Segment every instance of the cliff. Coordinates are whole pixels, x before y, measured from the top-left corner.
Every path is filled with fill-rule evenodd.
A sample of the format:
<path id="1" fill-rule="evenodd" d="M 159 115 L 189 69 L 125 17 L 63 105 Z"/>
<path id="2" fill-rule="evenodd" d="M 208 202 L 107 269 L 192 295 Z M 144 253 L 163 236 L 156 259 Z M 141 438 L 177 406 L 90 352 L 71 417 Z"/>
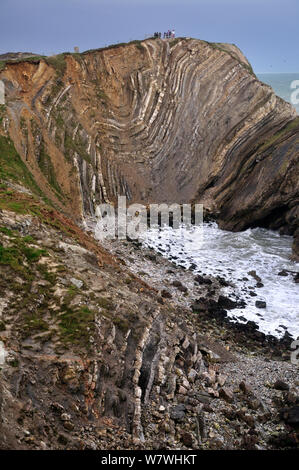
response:
<path id="1" fill-rule="evenodd" d="M 293 107 L 276 96 L 271 88 L 258 80 L 246 59 L 236 46 L 189 39 L 177 39 L 169 41 L 158 40 L 134 41 L 126 45 L 118 45 L 105 49 L 88 51 L 82 54 L 64 54 L 47 58 L 36 57 L 2 64 L 1 78 L 6 86 L 7 104 L 2 126 L 13 141 L 16 149 L 46 196 L 67 212 L 78 218 L 93 213 L 95 203 L 103 201 L 114 201 L 118 194 L 125 194 L 130 201 L 146 203 L 153 202 L 182 202 L 199 201 L 218 218 L 220 225 L 231 230 L 241 230 L 250 226 L 259 225 L 280 229 L 285 233 L 293 234 L 296 230 L 298 191 L 298 144 L 299 119 Z"/>

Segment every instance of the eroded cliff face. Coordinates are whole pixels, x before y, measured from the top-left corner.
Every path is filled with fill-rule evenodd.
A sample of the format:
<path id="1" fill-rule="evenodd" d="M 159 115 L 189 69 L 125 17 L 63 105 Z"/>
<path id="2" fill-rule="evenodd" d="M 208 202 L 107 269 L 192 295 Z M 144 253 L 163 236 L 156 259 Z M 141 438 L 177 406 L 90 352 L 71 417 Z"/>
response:
<path id="1" fill-rule="evenodd" d="M 254 224 L 282 229 L 286 233 L 294 233 L 296 228 L 298 187 L 299 120 L 294 109 L 275 95 L 270 87 L 257 80 L 243 54 L 233 45 L 215 44 L 189 39 L 178 39 L 170 41 L 149 40 L 78 54 L 69 54 L 48 58 L 37 58 L 15 63 L 7 63 L 0 75 L 6 86 L 7 100 L 6 112 L 2 124 L 3 130 L 11 136 L 17 150 L 46 195 L 60 207 L 79 218 L 85 215 L 93 215 L 96 202 L 115 201 L 118 194 L 126 195 L 130 202 L 203 202 L 206 208 L 216 215 L 222 227 L 238 231 Z"/>

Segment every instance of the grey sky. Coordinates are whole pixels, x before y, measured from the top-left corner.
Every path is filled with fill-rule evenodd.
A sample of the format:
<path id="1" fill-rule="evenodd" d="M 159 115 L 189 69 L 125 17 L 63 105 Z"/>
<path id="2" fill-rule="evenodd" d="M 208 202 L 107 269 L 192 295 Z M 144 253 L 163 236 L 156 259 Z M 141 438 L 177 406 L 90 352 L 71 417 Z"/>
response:
<path id="1" fill-rule="evenodd" d="M 297 50 L 298 38 L 299 0 L 293 0 L 77 0 L 1 0 L 0 7 L 1 18 L 0 31 L 0 53 L 11 51 L 29 51 L 46 54 L 50 54 L 73 50 L 74 45 L 78 45 L 81 51 L 118 42 L 124 42 L 134 39 L 141 39 L 154 32 L 175 28 L 177 36 L 193 37 L 218 42 L 228 42 L 237 44 L 247 56 L 256 72 L 299 72 Z"/>

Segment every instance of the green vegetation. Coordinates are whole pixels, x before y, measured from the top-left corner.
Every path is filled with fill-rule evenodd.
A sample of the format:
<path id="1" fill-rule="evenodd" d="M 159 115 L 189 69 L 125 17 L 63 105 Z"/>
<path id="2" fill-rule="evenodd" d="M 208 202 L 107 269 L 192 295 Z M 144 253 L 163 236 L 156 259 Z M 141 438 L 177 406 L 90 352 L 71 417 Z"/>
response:
<path id="1" fill-rule="evenodd" d="M 105 92 L 100 88 L 98 86 L 96 93 L 97 98 L 102 101 L 106 101 L 107 100 L 107 96 Z"/>
<path id="2" fill-rule="evenodd" d="M 57 77 L 62 78 L 66 70 L 66 64 L 65 57 L 66 53 L 62 53 L 54 56 L 48 57 L 45 58 L 46 63 L 50 66 L 52 66 L 56 71 Z"/>
<path id="3" fill-rule="evenodd" d="M 90 335 L 95 327 L 95 315 L 89 308 L 85 306 L 81 306 L 76 308 L 72 308 L 65 304 L 62 307 L 62 312 L 60 315 L 60 320 L 59 325 L 61 338 L 63 342 L 67 344 L 69 343 L 87 346 Z"/>
<path id="4" fill-rule="evenodd" d="M 85 51 L 80 55 L 82 55 L 90 53 L 103 51 L 106 50 L 113 49 L 126 46 L 129 45 L 136 45 L 140 50 L 144 51 L 143 40 L 134 40 L 127 43 L 120 43 L 112 44 L 106 47 L 96 49 L 92 49 Z"/>
<path id="5" fill-rule="evenodd" d="M 1 125 L 6 112 L 6 106 L 2 104 L 0 106 L 0 125 Z"/>
<path id="6" fill-rule="evenodd" d="M 65 300 L 57 317 L 57 310 L 53 309 L 53 300 L 55 300 L 53 289 L 57 281 L 57 276 L 55 272 L 50 271 L 47 262 L 38 263 L 42 256 L 49 256 L 46 251 L 33 245 L 36 241 L 30 236 L 21 236 L 19 232 L 5 227 L 0 227 L 0 267 L 2 267 L 0 281 L 0 290 L 9 290 L 15 293 L 15 299 L 10 306 L 11 310 L 14 314 L 14 322 L 21 337 L 25 339 L 35 333 L 50 333 L 40 339 L 46 341 L 57 330 L 63 342 L 87 347 L 89 343 L 89 336 L 94 328 L 94 314 L 85 306 L 77 306 L 73 308 Z M 6 326 L 3 321 L 0 325 L 0 330 L 5 330 Z M 53 331 L 50 326 L 54 319 L 55 326 Z M 76 288 L 71 287 L 69 291 L 77 292 Z M 60 300 L 56 298 L 56 305 L 60 304 Z"/>
<path id="7" fill-rule="evenodd" d="M 14 232 L 6 227 L 0 227 L 0 232 L 3 233 L 8 236 L 11 237 L 14 235 Z"/>
<path id="8" fill-rule="evenodd" d="M 89 163 L 91 163 L 91 159 L 89 154 L 86 151 L 84 143 L 81 137 L 80 136 L 79 129 L 74 140 L 70 134 L 66 132 L 65 135 L 64 146 L 65 152 L 65 156 L 68 161 L 72 160 L 73 153 L 78 153 L 78 155 L 84 159 Z"/>
<path id="9" fill-rule="evenodd" d="M 171 42 L 170 40 L 169 46 L 170 44 L 170 48 L 174 47 L 177 43 L 181 41 L 181 38 L 177 38 L 173 39 Z"/>
<path id="10" fill-rule="evenodd" d="M 38 332 L 47 331 L 49 327 L 48 328 L 48 323 L 42 318 L 39 311 L 35 310 L 33 312 L 29 312 L 24 314 L 23 321 L 24 321 L 23 332 L 22 332 L 25 337 L 30 335 L 34 332 Z"/>
<path id="11" fill-rule="evenodd" d="M 53 272 L 48 271 L 47 266 L 44 264 L 39 264 L 35 267 L 37 267 L 37 269 L 44 279 L 48 282 L 53 286 L 55 285 L 57 281 L 57 277 L 55 273 Z"/>
<path id="12" fill-rule="evenodd" d="M 214 43 L 206 41 L 204 41 L 208 44 L 209 44 L 212 48 L 217 49 L 228 54 L 234 59 L 238 61 L 249 73 L 255 77 L 257 77 L 256 76 L 251 65 L 252 64 L 246 64 L 246 63 L 241 61 L 237 55 L 231 51 L 228 50 L 224 47 L 223 47 L 222 43 Z M 238 47 L 233 44 L 232 45 L 236 47 Z"/>
<path id="13" fill-rule="evenodd" d="M 57 183 L 55 172 L 50 156 L 45 152 L 44 146 L 42 143 L 41 147 L 40 152 L 38 159 L 38 164 L 42 172 L 46 177 L 51 186 L 53 187 L 56 192 L 57 198 L 61 199 L 63 195 L 63 193 L 58 182 Z"/>
<path id="14" fill-rule="evenodd" d="M 28 274 L 29 270 L 28 263 L 33 263 L 38 261 L 41 256 L 47 255 L 47 251 L 30 246 L 34 240 L 30 237 L 21 237 L 18 235 L 16 235 L 11 231 L 2 226 L 1 232 L 9 236 L 10 238 L 10 242 L 6 247 L 0 242 L 0 264 L 10 266 L 13 270 L 22 272 Z"/>
<path id="15" fill-rule="evenodd" d="M 24 117 L 21 117 L 20 120 L 20 126 L 22 134 L 26 137 L 27 140 L 28 138 L 28 132 L 27 123 Z"/>
<path id="16" fill-rule="evenodd" d="M 80 63 L 81 58 L 81 54 L 79 53 L 74 53 L 76 52 L 69 54 Z"/>
<path id="17" fill-rule="evenodd" d="M 67 306 L 76 296 L 77 295 L 81 293 L 81 290 L 77 287 L 73 285 L 71 285 L 68 289 L 67 293 L 64 298 L 64 302 Z"/>
<path id="18" fill-rule="evenodd" d="M 134 40 L 128 43 L 123 43 L 113 44 L 103 48 L 93 49 L 85 51 L 82 53 L 69 52 L 67 51 L 60 54 L 55 55 L 51 56 L 47 56 L 39 55 L 25 58 L 13 59 L 9 59 L 4 61 L 0 61 L 0 71 L 4 69 L 7 64 L 11 65 L 23 63 L 25 62 L 34 64 L 38 64 L 43 59 L 48 65 L 53 67 L 56 71 L 57 77 L 63 77 L 66 70 L 66 57 L 71 56 L 80 63 L 83 55 L 88 53 L 116 48 L 134 44 L 137 46 L 140 51 L 144 52 L 143 41 L 141 40 Z"/>
<path id="19" fill-rule="evenodd" d="M 110 299 L 103 297 L 101 297 L 97 299 L 97 302 L 100 307 L 107 310 L 111 310 L 114 309 L 114 305 L 112 301 Z"/>
<path id="20" fill-rule="evenodd" d="M 57 127 L 61 129 L 62 128 L 64 127 L 64 120 L 61 114 L 59 112 L 58 115 L 57 115 L 55 120 Z"/>
<path id="21" fill-rule="evenodd" d="M 264 142 L 258 150 L 259 154 L 265 151 L 276 143 L 290 132 L 295 129 L 299 128 L 299 116 L 292 121 L 286 125 L 283 129 L 280 130 L 272 136 L 265 142 Z"/>
<path id="22" fill-rule="evenodd" d="M 131 318 L 124 317 L 123 314 L 119 314 L 115 308 L 115 306 L 111 299 L 105 297 L 101 297 L 97 299 L 96 300 L 97 304 L 101 307 L 101 315 L 113 322 L 114 325 L 124 332 L 126 332 L 130 327 L 130 320 Z"/>
<path id="23" fill-rule="evenodd" d="M 4 69 L 8 63 L 10 65 L 18 64 L 26 62 L 28 63 L 37 64 L 43 59 L 45 59 L 45 56 L 37 55 L 38 56 L 34 56 L 25 58 L 13 59 L 9 59 L 4 61 L 0 61 L 0 71 Z"/>
<path id="24" fill-rule="evenodd" d="M 20 121 L 20 125 L 21 129 L 24 129 L 26 126 L 26 121 L 23 116 L 22 118 L 21 116 Z"/>
<path id="25" fill-rule="evenodd" d="M 51 90 L 51 92 L 48 96 L 45 102 L 45 106 L 49 106 L 53 100 L 59 93 L 64 85 L 63 81 L 60 77 L 56 77 L 58 78 L 53 82 Z"/>
<path id="26" fill-rule="evenodd" d="M 0 186 L 0 209 L 9 210 L 21 214 L 29 214 L 38 217 L 42 223 L 52 227 L 70 236 L 75 235 L 72 226 L 65 225 L 65 221 L 61 219 L 58 213 L 54 211 L 53 207 L 51 205 L 51 201 L 45 204 L 41 203 L 40 199 L 33 195 L 27 195 L 23 193 L 19 193 L 13 190 L 9 189 L 7 185 L 2 183 Z M 46 201 L 46 198 L 42 198 Z"/>
<path id="27" fill-rule="evenodd" d="M 29 189 L 34 193 L 42 197 L 44 196 L 42 192 L 36 183 L 32 175 L 26 166 L 21 159 L 15 148 L 13 143 L 10 138 L 4 136 L 0 136 L 0 180 L 7 181 L 12 181 L 21 184 Z"/>

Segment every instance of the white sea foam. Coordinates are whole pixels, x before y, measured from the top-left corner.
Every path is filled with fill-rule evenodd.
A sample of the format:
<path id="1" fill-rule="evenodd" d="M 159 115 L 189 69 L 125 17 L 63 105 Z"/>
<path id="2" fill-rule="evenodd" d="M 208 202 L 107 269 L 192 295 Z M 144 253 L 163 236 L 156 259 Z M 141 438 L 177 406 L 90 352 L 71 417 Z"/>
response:
<path id="1" fill-rule="evenodd" d="M 259 228 L 251 229 L 236 233 L 220 230 L 216 223 L 204 223 L 203 241 L 200 230 L 197 226 L 190 229 L 181 228 L 176 230 L 166 227 L 160 230 L 152 229 L 148 231 L 143 240 L 144 245 L 151 247 L 175 263 L 188 268 L 193 264 L 194 272 L 214 276 L 218 275 L 233 283 L 234 287 L 225 287 L 221 292 L 233 299 L 242 297 L 246 303 L 246 307 L 242 309 L 235 309 L 227 312 L 233 321 L 244 321 L 240 317 L 256 322 L 262 332 L 280 337 L 284 335 L 286 329 L 296 339 L 299 335 L 299 285 L 294 282 L 293 275 L 289 273 L 286 277 L 277 275 L 283 270 L 299 272 L 299 264 L 290 260 L 291 252 L 292 237 L 282 236 L 275 232 Z M 256 280 L 247 273 L 253 270 L 261 279 L 264 287 L 256 288 Z M 254 305 L 257 300 L 266 301 L 267 307 L 263 309 L 259 309 Z M 249 295 L 249 291 L 253 291 L 258 295 L 254 297 Z"/>

